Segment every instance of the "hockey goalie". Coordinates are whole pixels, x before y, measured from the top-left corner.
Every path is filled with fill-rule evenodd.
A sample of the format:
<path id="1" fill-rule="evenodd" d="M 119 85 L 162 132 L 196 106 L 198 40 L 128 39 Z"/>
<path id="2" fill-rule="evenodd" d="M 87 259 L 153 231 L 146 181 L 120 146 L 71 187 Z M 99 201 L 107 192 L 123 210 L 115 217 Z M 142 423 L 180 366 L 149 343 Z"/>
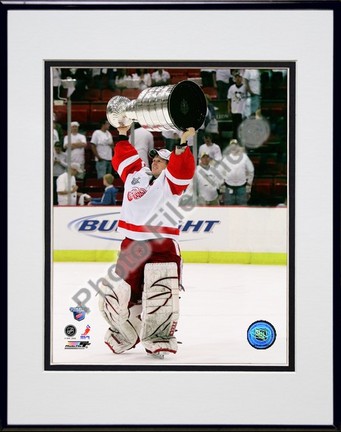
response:
<path id="1" fill-rule="evenodd" d="M 118 127 L 119 139 L 115 146 L 112 164 L 124 182 L 124 194 L 120 218 L 117 231 L 124 235 L 114 273 L 106 276 L 100 284 L 99 308 L 109 327 L 104 337 L 106 343 L 114 354 L 121 354 L 141 343 L 148 354 L 162 358 L 166 352 L 176 353 L 178 347 L 175 333 L 179 316 L 179 288 L 181 284 L 182 261 L 177 241 L 179 234 L 179 214 L 177 208 L 180 197 L 194 176 L 195 168 L 195 161 L 191 151 L 187 144 L 187 139 L 195 134 L 195 128 L 189 128 L 182 135 L 180 144 L 171 153 L 168 149 L 150 150 L 150 156 L 152 160 L 151 169 L 147 167 L 128 140 L 129 126 Z"/>

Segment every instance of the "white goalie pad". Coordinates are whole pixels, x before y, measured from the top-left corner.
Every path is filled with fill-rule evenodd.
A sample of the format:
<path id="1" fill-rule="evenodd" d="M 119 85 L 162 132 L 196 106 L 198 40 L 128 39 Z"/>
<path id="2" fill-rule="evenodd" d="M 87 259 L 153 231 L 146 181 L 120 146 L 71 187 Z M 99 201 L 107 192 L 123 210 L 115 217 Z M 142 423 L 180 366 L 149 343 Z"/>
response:
<path id="1" fill-rule="evenodd" d="M 174 333 L 178 322 L 179 314 L 179 289 L 178 272 L 176 263 L 150 263 L 145 265 L 144 276 L 144 288 L 142 298 L 142 322 L 141 341 L 148 353 L 169 352 L 177 353 L 177 342 Z"/>
<path id="2" fill-rule="evenodd" d="M 139 342 L 139 335 L 141 327 L 141 322 L 140 318 L 141 306 L 138 312 L 134 308 L 128 309 L 128 304 L 130 299 L 131 291 L 130 285 L 121 279 L 118 283 L 109 281 L 107 286 L 105 278 L 99 285 L 99 309 L 101 313 L 110 326 L 106 333 L 104 338 L 105 342 L 111 349 L 114 353 L 119 354 L 132 348 Z"/>

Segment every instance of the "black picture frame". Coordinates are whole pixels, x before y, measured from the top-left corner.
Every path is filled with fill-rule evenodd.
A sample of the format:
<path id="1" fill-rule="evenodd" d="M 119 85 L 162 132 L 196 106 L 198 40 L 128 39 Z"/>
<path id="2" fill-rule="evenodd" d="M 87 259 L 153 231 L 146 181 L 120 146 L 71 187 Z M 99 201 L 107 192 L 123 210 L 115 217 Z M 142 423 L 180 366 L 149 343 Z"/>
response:
<path id="1" fill-rule="evenodd" d="M 266 2 L 258 2 L 242 3 L 237 5 L 227 2 L 204 2 L 200 4 L 184 4 L 177 2 L 173 5 L 156 2 L 146 4 L 142 2 L 132 5 L 127 2 L 94 5 L 77 2 L 67 5 L 47 4 L 43 1 L 38 5 L 27 2 L 23 5 L 13 1 L 9 1 L 1 3 L 1 28 L 5 30 L 5 37 L 4 41 L 8 42 L 7 33 L 9 24 L 7 12 L 15 10 L 32 11 L 42 9 L 47 11 L 57 9 L 65 11 L 85 8 L 103 11 L 109 8 L 131 10 L 167 9 L 188 10 L 232 10 L 239 9 L 244 11 L 255 10 L 271 10 L 279 8 L 284 11 L 301 10 L 332 11 L 334 20 L 333 41 L 334 67 L 331 73 L 333 80 L 333 101 L 334 105 L 333 118 L 333 196 L 334 200 L 332 217 L 333 223 L 333 305 L 333 354 L 333 399 L 331 409 L 333 413 L 333 422 L 329 424 L 316 424 L 312 422 L 304 425 L 284 424 L 214 424 L 180 424 L 175 420 L 173 424 L 158 424 L 146 423 L 139 425 L 133 423 L 104 425 L 46 424 L 42 425 L 26 423 L 24 417 L 19 425 L 11 423 L 8 418 L 8 392 L 12 391 L 8 382 L 8 375 L 9 359 L 3 354 L 1 366 L 1 381 L 6 384 L 1 387 L 2 398 L 1 409 L 1 430 L 82 430 L 134 430 L 138 431 L 175 430 L 211 431 L 220 430 L 233 431 L 266 430 L 273 431 L 296 430 L 317 430 L 321 431 L 334 430 L 340 430 L 340 416 L 339 412 L 340 400 L 339 394 L 340 374 L 337 352 L 339 341 L 337 330 L 340 326 L 339 312 L 340 308 L 340 191 L 340 150 L 337 144 L 340 139 L 340 127 L 338 123 L 338 96 L 340 92 L 340 85 L 337 79 L 337 71 L 339 56 L 339 44 L 340 4 L 336 2 L 326 2 L 320 1 L 314 2 L 302 1 L 278 2 L 274 3 Z M 20 336 L 10 334 L 7 318 L 14 312 L 10 308 L 1 316 L 3 346 L 7 348 L 7 344 L 10 338 Z M 3 135 L 10 146 L 7 124 L 7 115 L 14 108 L 10 106 L 2 115 Z M 7 47 L 7 43 L 1 43 L 1 56 L 7 61 L 11 53 Z M 1 172 L 3 183 L 8 182 L 7 171 L 7 166 L 4 162 Z M 1 82 L 1 89 L 7 100 L 7 84 L 6 79 Z M 4 305 L 8 300 L 8 293 L 4 290 L 1 294 Z M 14 198 L 8 193 L 8 202 Z M 8 238 L 8 247 L 11 247 L 11 238 Z M 4 238 L 7 238 L 7 228 L 4 232 Z M 8 289 L 14 289 L 9 282 Z M 6 72 L 4 76 L 9 79 Z"/>
<path id="2" fill-rule="evenodd" d="M 285 155 L 286 163 L 290 168 L 288 175 L 289 217 L 290 223 L 288 239 L 287 287 L 288 307 L 288 328 L 287 332 L 288 358 L 286 364 L 250 364 L 246 361 L 243 365 L 225 363 L 217 364 L 206 364 L 199 361 L 195 364 L 170 364 L 156 365 L 152 363 L 148 364 L 125 364 L 124 360 L 118 364 L 82 364 L 78 363 L 60 364 L 51 362 L 53 338 L 52 324 L 53 318 L 51 312 L 53 301 L 53 292 L 54 288 L 52 280 L 53 264 L 53 251 L 54 237 L 59 235 L 55 226 L 50 227 L 49 222 L 54 220 L 51 204 L 51 149 L 46 147 L 45 160 L 45 171 L 46 175 L 45 188 L 45 288 L 45 370 L 55 371 L 59 370 L 68 371 L 171 371 L 279 371 L 287 372 L 295 370 L 295 247 L 295 124 L 295 62 L 245 62 L 241 63 L 231 62 L 169 62 L 152 62 L 144 61 L 116 62 L 68 61 L 45 61 L 45 116 L 46 120 L 45 137 L 46 142 L 49 142 L 52 121 L 51 116 L 51 106 L 53 106 L 51 99 L 51 69 L 55 67 L 66 68 L 74 67 L 87 68 L 108 68 L 112 67 L 134 69 L 142 66 L 148 69 L 161 68 L 172 71 L 172 68 L 187 68 L 191 69 L 228 67 L 237 69 L 244 68 L 283 69 L 287 71 L 288 76 L 283 94 L 285 92 L 283 108 L 287 113 L 288 131 L 285 135 L 285 139 L 288 143 Z M 264 114 L 268 103 L 272 104 L 263 97 L 262 103 Z M 94 106 L 98 107 L 96 101 Z"/>

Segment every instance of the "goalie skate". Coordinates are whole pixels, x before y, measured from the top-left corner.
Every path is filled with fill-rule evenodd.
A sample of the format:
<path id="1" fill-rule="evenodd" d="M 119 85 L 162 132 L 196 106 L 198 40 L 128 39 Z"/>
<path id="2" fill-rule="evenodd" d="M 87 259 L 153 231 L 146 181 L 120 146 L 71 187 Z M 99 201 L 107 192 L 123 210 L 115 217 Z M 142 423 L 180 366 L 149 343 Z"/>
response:
<path id="1" fill-rule="evenodd" d="M 140 339 L 148 354 L 158 358 L 162 358 L 165 352 L 177 353 L 177 341 L 174 335 L 178 320 L 179 314 L 179 284 L 177 270 L 177 265 L 174 263 L 150 263 L 145 265 L 144 281 L 145 281 L 142 299 L 143 312 L 142 317 L 142 327 Z"/>
<path id="2" fill-rule="evenodd" d="M 146 351 L 148 356 L 153 357 L 151 358 L 159 359 L 163 360 L 165 356 L 166 352 L 151 352 L 147 350 Z"/>

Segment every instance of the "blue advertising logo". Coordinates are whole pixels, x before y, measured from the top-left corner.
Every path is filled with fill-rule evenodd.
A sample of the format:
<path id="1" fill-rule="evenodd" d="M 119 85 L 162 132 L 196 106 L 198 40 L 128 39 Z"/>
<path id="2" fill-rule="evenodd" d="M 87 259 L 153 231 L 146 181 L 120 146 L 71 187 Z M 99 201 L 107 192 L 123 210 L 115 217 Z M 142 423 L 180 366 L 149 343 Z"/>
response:
<path id="1" fill-rule="evenodd" d="M 109 212 L 111 213 L 96 214 L 84 216 L 73 220 L 68 223 L 68 229 L 88 236 L 106 240 L 117 241 L 122 241 L 123 239 L 117 232 L 120 212 Z M 181 224 L 178 227 L 182 233 L 186 233 L 211 234 L 216 226 L 220 224 L 220 220 L 205 220 L 183 220 Z"/>
<path id="2" fill-rule="evenodd" d="M 250 325 L 247 331 L 247 340 L 251 346 L 257 349 L 266 349 L 272 346 L 275 341 L 276 337 L 276 332 L 274 327 L 270 322 L 264 321 L 259 320 Z"/>
<path id="3" fill-rule="evenodd" d="M 116 233 L 120 212 L 109 212 L 111 213 L 98 214 L 85 216 L 74 220 L 68 223 L 68 228 L 89 236 L 103 239 L 107 240 L 118 241 L 122 241 L 124 238 L 114 238 L 111 233 Z"/>

